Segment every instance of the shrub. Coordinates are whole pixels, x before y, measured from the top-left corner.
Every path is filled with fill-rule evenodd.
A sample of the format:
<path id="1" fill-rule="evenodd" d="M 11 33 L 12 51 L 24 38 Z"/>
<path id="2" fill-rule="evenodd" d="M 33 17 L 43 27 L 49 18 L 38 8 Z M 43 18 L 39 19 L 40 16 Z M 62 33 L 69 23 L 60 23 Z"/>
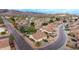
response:
<path id="1" fill-rule="evenodd" d="M 42 23 L 43 27 L 44 26 L 48 25 L 48 23 Z"/>
<path id="2" fill-rule="evenodd" d="M 34 22 L 31 22 L 31 26 L 35 26 Z"/>
<path id="3" fill-rule="evenodd" d="M 44 42 L 48 42 L 48 40 L 44 39 L 43 40 Z"/>
<path id="4" fill-rule="evenodd" d="M 58 17 L 57 16 L 56 21 L 60 21 L 60 18 Z"/>
<path id="5" fill-rule="evenodd" d="M 71 38 L 72 41 L 77 42 L 77 40 L 73 38 Z"/>
<path id="6" fill-rule="evenodd" d="M 32 34 L 36 32 L 37 30 L 36 31 L 35 27 L 31 26 L 30 28 L 29 26 L 26 30 L 27 35 L 28 34 Z"/>
<path id="7" fill-rule="evenodd" d="M 6 32 L 1 32 L 1 36 L 2 35 L 6 34 Z"/>
<path id="8" fill-rule="evenodd" d="M 10 35 L 9 38 L 9 40 L 15 40 L 15 37 L 12 35 Z"/>
<path id="9" fill-rule="evenodd" d="M 40 47 L 41 46 L 41 42 L 36 42 L 35 45 L 36 47 Z"/>
<path id="10" fill-rule="evenodd" d="M 51 20 L 48 22 L 51 23 L 55 21 Z"/>
<path id="11" fill-rule="evenodd" d="M 31 41 L 34 42 L 36 41 L 30 38 Z"/>
<path id="12" fill-rule="evenodd" d="M 12 20 L 14 23 L 15 21 L 14 16 L 9 19 Z"/>
<path id="13" fill-rule="evenodd" d="M 23 34 L 24 33 L 26 32 L 26 29 L 22 26 L 21 25 L 20 30 Z"/>
<path id="14" fill-rule="evenodd" d="M 78 19 L 75 19 L 76 22 Z"/>
<path id="15" fill-rule="evenodd" d="M 0 16 L 0 24 L 4 23 L 3 22 L 2 18 Z"/>

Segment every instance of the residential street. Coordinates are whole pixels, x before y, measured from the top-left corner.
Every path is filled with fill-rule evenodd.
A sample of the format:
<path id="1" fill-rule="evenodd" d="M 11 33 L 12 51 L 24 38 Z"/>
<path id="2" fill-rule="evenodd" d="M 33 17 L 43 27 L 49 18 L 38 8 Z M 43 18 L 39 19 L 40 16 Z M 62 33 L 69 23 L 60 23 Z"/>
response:
<path id="1" fill-rule="evenodd" d="M 15 36 L 16 40 L 15 40 L 20 50 L 32 50 L 32 47 L 25 41 L 23 37 L 19 35 L 15 29 L 10 25 L 10 21 L 9 23 L 3 16 L 2 19 L 3 17 L 3 21 L 8 30 L 11 34 Z M 66 40 L 66 35 L 63 27 L 65 26 L 61 25 L 60 25 L 59 29 L 58 33 L 59 32 L 58 38 L 56 42 L 55 42 L 50 45 L 43 48 L 37 49 L 40 50 L 54 50 L 58 49 L 64 45 L 67 39 Z"/>
<path id="2" fill-rule="evenodd" d="M 58 33 L 59 32 L 57 41 L 48 46 L 45 47 L 40 49 L 41 50 L 54 50 L 58 49 L 64 45 L 67 39 L 66 38 L 66 34 L 64 30 L 64 26 L 62 25 L 60 25 L 59 29 Z"/>
<path id="3" fill-rule="evenodd" d="M 32 47 L 25 41 L 23 37 L 19 35 L 16 31 L 10 24 L 10 22 L 9 22 L 3 17 L 2 16 L 3 20 L 3 21 L 8 30 L 11 34 L 15 36 L 16 40 L 15 38 L 16 44 L 17 44 L 19 49 L 22 50 L 32 50 Z"/>

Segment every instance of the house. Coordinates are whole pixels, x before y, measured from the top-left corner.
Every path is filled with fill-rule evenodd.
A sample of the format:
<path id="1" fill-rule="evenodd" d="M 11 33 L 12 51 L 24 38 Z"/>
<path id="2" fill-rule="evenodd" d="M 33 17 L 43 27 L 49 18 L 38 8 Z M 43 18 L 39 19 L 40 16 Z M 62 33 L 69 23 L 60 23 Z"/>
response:
<path id="1" fill-rule="evenodd" d="M 0 50 L 10 50 L 9 42 L 9 38 L 8 37 L 10 34 L 6 29 L 5 27 L 0 27 Z"/>
<path id="2" fill-rule="evenodd" d="M 0 35 L 1 33 L 1 32 L 5 32 L 5 28 L 3 27 L 0 28 Z"/>
<path id="3" fill-rule="evenodd" d="M 40 41 L 44 39 L 47 39 L 47 35 L 43 32 L 39 30 L 37 32 L 31 35 L 30 34 L 30 38 L 36 41 Z"/>
<path id="4" fill-rule="evenodd" d="M 16 22 L 18 30 L 21 26 L 26 26 L 26 28 L 29 24 L 29 21 L 26 19 L 24 19 L 20 20 L 22 19 L 16 21 Z"/>
<path id="5" fill-rule="evenodd" d="M 9 36 L 10 34 L 5 27 L 0 27 L 0 37 L 5 36 Z"/>
<path id="6" fill-rule="evenodd" d="M 77 40 L 77 46 L 79 49 L 79 30 L 76 30 L 75 33 Z"/>
<path id="7" fill-rule="evenodd" d="M 48 24 L 47 26 L 43 26 L 40 30 L 43 32 L 52 33 L 54 31 L 55 31 L 56 28 L 54 24 L 52 23 Z"/>
<path id="8" fill-rule="evenodd" d="M 5 16 L 5 18 L 9 19 L 11 17 L 9 16 Z"/>
<path id="9" fill-rule="evenodd" d="M 79 31 L 77 34 L 77 39 L 78 37 L 77 42 L 77 46 L 79 49 Z"/>
<path id="10" fill-rule="evenodd" d="M 7 38 L 2 38 L 4 39 L 0 39 L 0 50 L 10 50 L 9 39 Z"/>

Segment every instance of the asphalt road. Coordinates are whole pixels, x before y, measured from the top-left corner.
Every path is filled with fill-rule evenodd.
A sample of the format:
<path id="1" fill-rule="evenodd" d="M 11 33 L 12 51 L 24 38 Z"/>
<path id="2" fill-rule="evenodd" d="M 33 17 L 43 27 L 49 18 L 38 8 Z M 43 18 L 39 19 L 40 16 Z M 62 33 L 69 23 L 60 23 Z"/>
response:
<path id="1" fill-rule="evenodd" d="M 23 37 L 22 38 L 12 26 L 11 28 L 10 22 L 9 22 L 3 17 L 2 16 L 3 20 L 3 21 L 9 32 L 15 36 L 16 40 L 15 40 L 20 50 L 33 50 L 31 46 L 26 42 L 25 41 Z M 59 29 L 59 33 L 57 41 L 56 41 L 48 46 L 47 46 L 43 48 L 37 49 L 40 50 L 56 50 L 63 46 L 65 43 L 67 39 L 66 40 L 66 35 L 64 31 L 63 25 L 60 25 Z"/>
<path id="2" fill-rule="evenodd" d="M 63 46 L 65 43 L 67 39 L 66 38 L 66 34 L 64 30 L 64 26 L 62 25 L 60 25 L 59 29 L 58 33 L 59 32 L 58 38 L 56 42 L 55 42 L 50 45 L 43 48 L 38 49 L 40 50 L 56 50 Z"/>
<path id="3" fill-rule="evenodd" d="M 8 20 L 3 17 L 2 18 L 3 18 L 3 21 L 8 30 L 11 34 L 15 36 L 15 40 L 17 45 L 20 51 L 21 50 L 32 50 L 32 47 L 27 43 L 23 37 L 19 35 L 15 29 L 10 25 L 10 22 L 6 21 Z"/>

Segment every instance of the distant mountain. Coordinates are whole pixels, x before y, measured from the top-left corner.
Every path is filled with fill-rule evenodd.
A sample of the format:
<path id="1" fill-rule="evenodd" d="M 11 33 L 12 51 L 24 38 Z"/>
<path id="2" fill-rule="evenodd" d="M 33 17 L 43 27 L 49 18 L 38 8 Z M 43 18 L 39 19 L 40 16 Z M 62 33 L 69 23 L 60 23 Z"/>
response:
<path id="1" fill-rule="evenodd" d="M 75 14 L 79 15 L 79 9 L 21 9 L 18 11 L 27 12 L 33 12 L 40 13 L 51 14 L 64 13 Z"/>
<path id="2" fill-rule="evenodd" d="M 8 12 L 8 9 L 0 9 L 0 13 L 3 13 Z"/>
<path id="3" fill-rule="evenodd" d="M 62 14 L 69 15 L 73 15 L 74 13 L 70 14 L 72 13 L 68 13 L 66 10 L 67 13 L 61 13 L 63 12 L 60 13 L 55 13 L 57 10 L 52 14 L 52 10 L 51 9 L 51 13 L 43 13 L 47 11 L 42 10 L 42 12 L 40 11 L 41 12 L 37 12 L 42 9 L 37 10 L 36 12 L 31 10 L 27 11 L 16 10 L 4 9 L 0 9 L 0 15 L 23 15 L 32 16 L 45 17 L 43 16 L 48 17 L 49 17 L 57 15 L 64 15 Z M 58 8 L 58 12 L 60 11 Z M 78 12 L 73 11 L 76 13 Z M 49 12 L 48 10 L 47 12 Z M 50 10 L 50 9 L 49 8 L 49 10 Z M 77 11 L 78 11 L 78 10 L 77 9 Z M 79 14 L 77 14 L 77 15 L 78 15 Z M 75 14 L 75 15 L 76 15 L 76 14 Z"/>
<path id="4" fill-rule="evenodd" d="M 0 15 L 18 15 L 16 14 L 22 15 L 35 16 L 45 16 L 49 14 L 40 13 L 34 12 L 24 12 L 17 10 L 12 10 L 4 9 L 0 9 Z"/>

